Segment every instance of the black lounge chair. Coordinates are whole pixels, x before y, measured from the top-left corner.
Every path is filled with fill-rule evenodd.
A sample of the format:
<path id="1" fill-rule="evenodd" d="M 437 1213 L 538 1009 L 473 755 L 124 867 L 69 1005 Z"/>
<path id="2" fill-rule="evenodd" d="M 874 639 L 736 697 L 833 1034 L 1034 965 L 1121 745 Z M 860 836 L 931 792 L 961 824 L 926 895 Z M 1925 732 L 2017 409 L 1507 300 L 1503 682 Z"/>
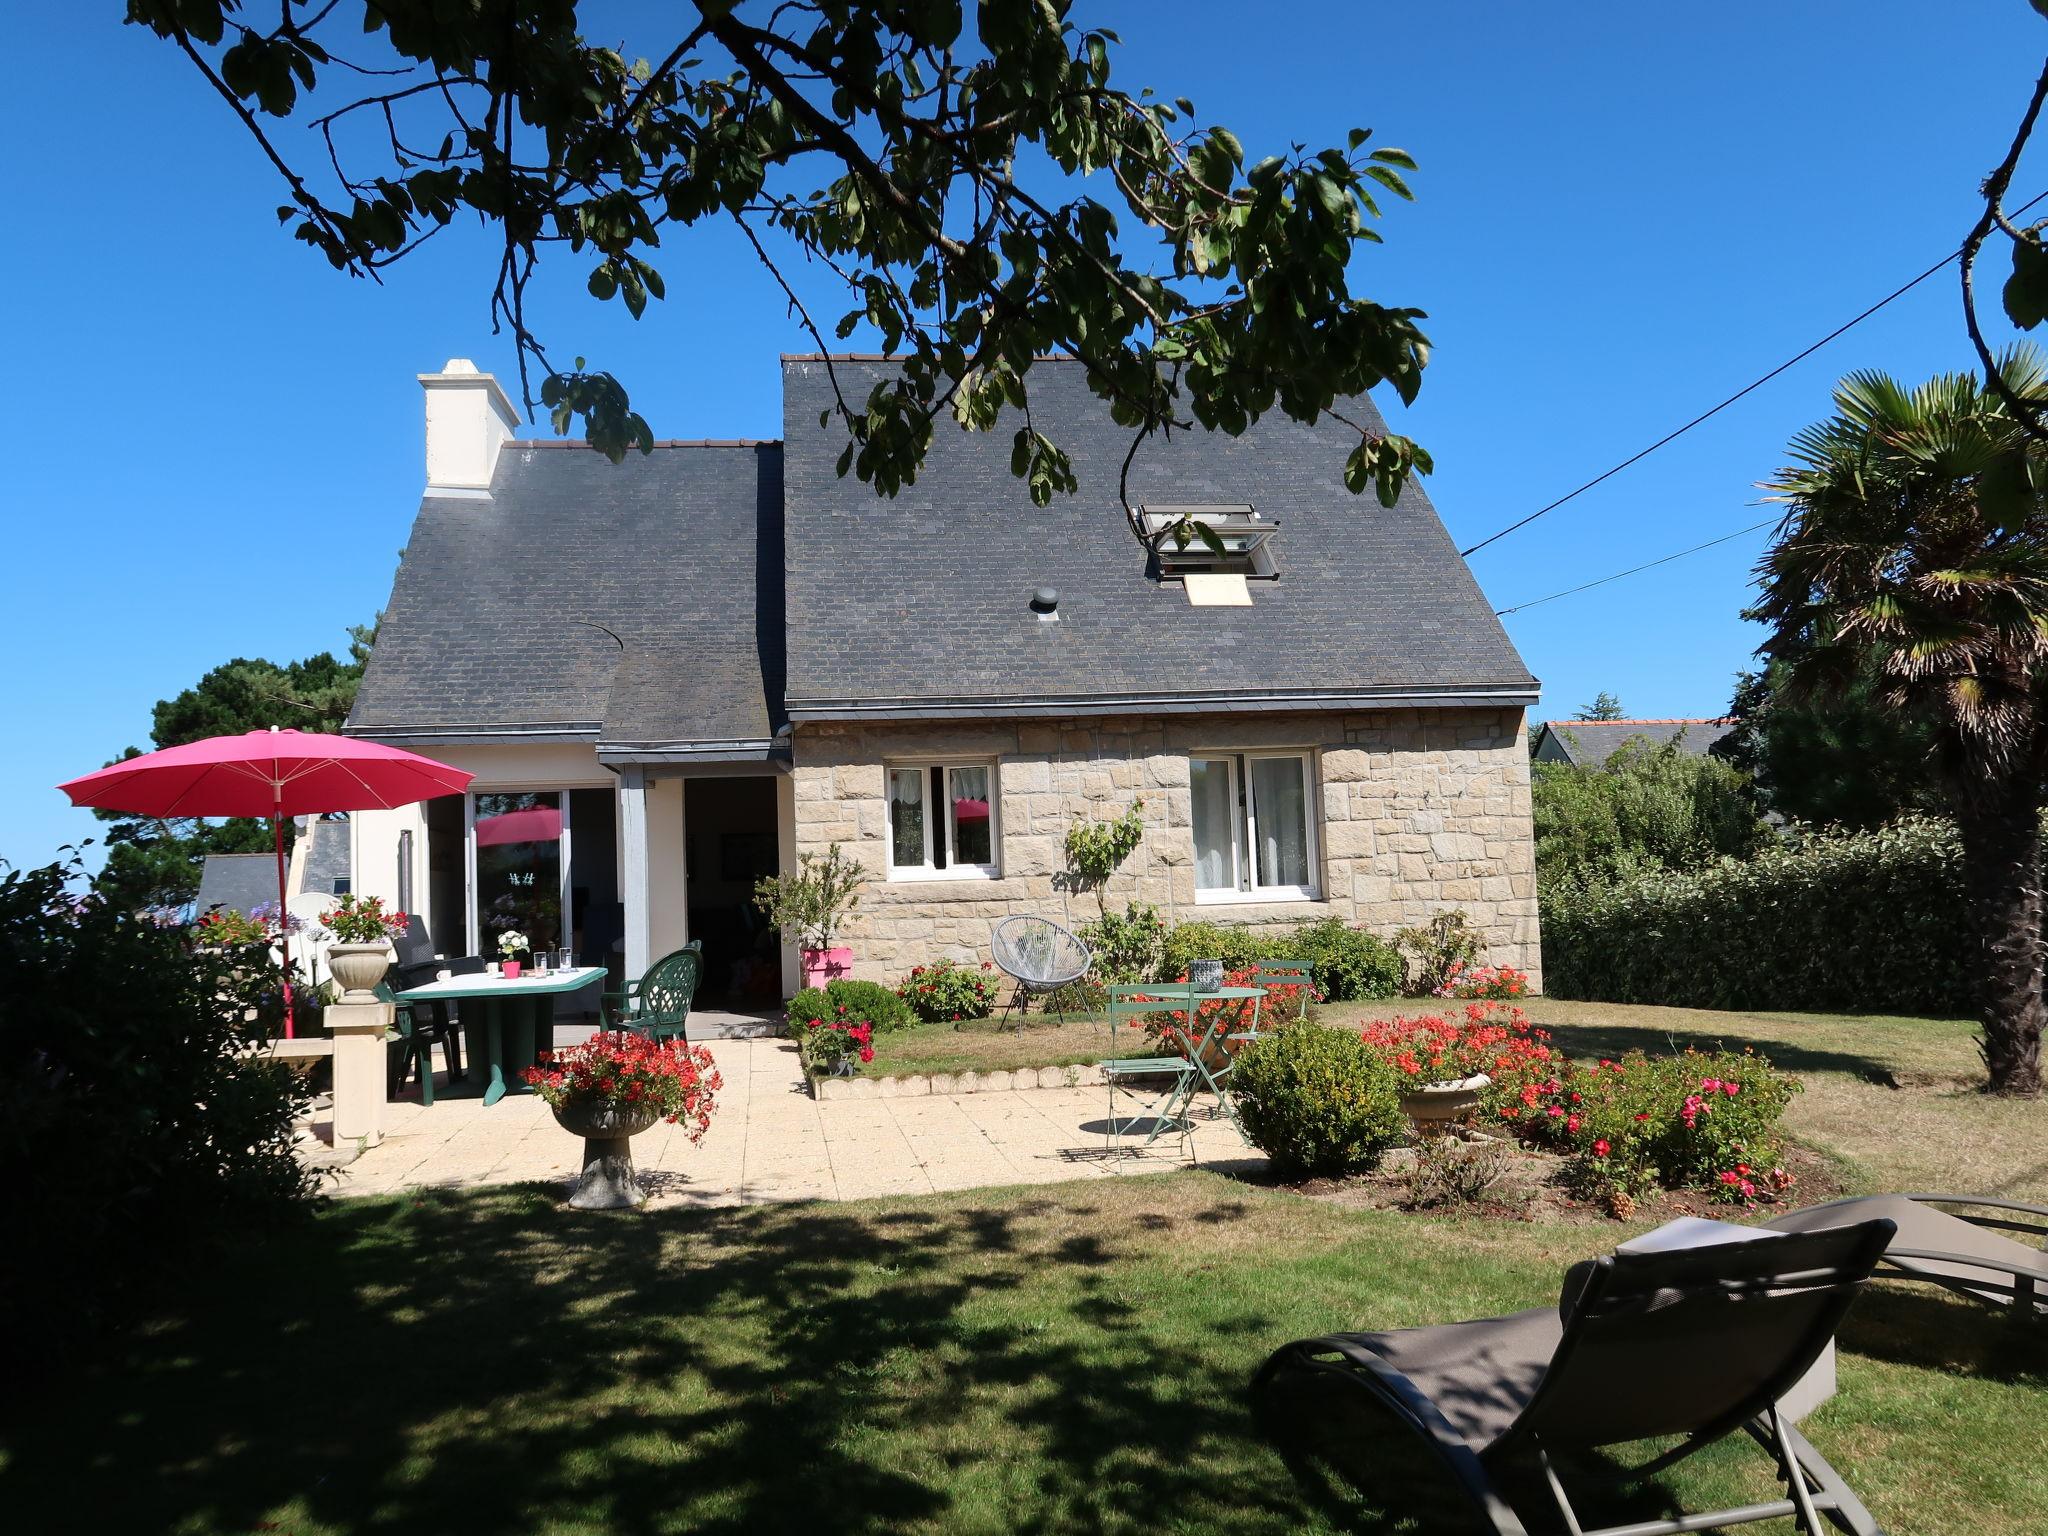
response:
<path id="1" fill-rule="evenodd" d="M 1479 1529 L 1501 1536 L 1526 1536 L 1526 1527 L 1497 1487 L 1496 1474 L 1533 1459 L 1573 1536 L 1672 1536 L 1790 1516 L 1802 1532 L 1819 1533 L 1823 1516 L 1854 1536 L 1883 1536 L 1880 1527 L 1839 1476 L 1779 1410 L 1778 1403 L 1816 1362 L 1895 1231 L 1892 1221 L 1874 1220 L 1812 1233 L 1775 1235 L 1694 1248 L 1603 1256 L 1568 1272 L 1560 1305 L 1495 1318 L 1379 1333 L 1338 1334 L 1290 1343 L 1271 1356 L 1252 1381 L 1255 1402 L 1276 1434 L 1285 1433 L 1289 1403 L 1306 1410 L 1309 1392 L 1324 1386 L 1392 1416 L 1434 1452 L 1472 1509 Z M 1567 1496 L 1552 1455 L 1672 1435 L 1688 1438 L 1646 1463 L 1613 1473 L 1632 1480 L 1669 1466 L 1740 1428 L 1772 1455 L 1789 1497 L 1771 1502 L 1586 1531 Z"/>
<path id="2" fill-rule="evenodd" d="M 1880 1273 L 1936 1284 L 1991 1306 L 2010 1309 L 2016 1318 L 2048 1321 L 2048 1214 L 2048 1207 L 1986 1197 L 1915 1193 L 1844 1199 L 1790 1213 L 1761 1224 L 1764 1229 L 1782 1232 L 1822 1231 L 1879 1217 L 1894 1222 L 1898 1233 L 1880 1263 Z M 2034 1238 L 2033 1246 L 1999 1234 L 2005 1230 Z M 1961 1206 L 1986 1214 L 1956 1214 L 1936 1206 Z"/>

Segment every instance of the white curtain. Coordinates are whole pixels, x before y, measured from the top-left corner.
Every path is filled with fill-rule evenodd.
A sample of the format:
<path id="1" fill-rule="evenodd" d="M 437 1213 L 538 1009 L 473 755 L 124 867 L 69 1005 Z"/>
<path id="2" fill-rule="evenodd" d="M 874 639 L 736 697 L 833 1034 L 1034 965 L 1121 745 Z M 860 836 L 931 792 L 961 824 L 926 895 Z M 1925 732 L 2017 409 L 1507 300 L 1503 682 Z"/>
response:
<path id="1" fill-rule="evenodd" d="M 1191 794 L 1197 888 L 1205 890 L 1231 889 L 1235 882 L 1233 851 L 1235 808 L 1231 791 L 1229 764 L 1224 761 L 1196 759 L 1191 762 Z"/>
<path id="2" fill-rule="evenodd" d="M 1301 760 L 1296 758 L 1254 759 L 1250 764 L 1254 816 L 1257 830 L 1258 881 L 1261 886 L 1310 886 L 1304 775 Z"/>
<path id="3" fill-rule="evenodd" d="M 919 769 L 890 770 L 889 808 L 892 838 L 892 857 L 896 867 L 917 867 L 925 865 L 924 798 L 924 772 Z"/>

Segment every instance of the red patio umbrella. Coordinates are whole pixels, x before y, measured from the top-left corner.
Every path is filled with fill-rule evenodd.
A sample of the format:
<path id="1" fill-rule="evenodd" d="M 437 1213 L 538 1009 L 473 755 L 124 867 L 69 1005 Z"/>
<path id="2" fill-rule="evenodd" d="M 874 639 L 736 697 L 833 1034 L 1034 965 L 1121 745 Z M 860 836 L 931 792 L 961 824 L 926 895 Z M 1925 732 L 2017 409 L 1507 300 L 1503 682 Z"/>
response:
<path id="1" fill-rule="evenodd" d="M 272 727 L 239 735 L 210 738 L 131 758 L 59 785 L 75 805 L 160 817 L 271 817 L 277 861 L 280 926 L 284 925 L 286 873 L 281 828 L 284 817 L 366 809 L 388 809 L 464 790 L 474 775 L 407 751 L 355 738 Z M 288 934 L 282 932 L 287 1039 L 294 1033 Z"/>
<path id="2" fill-rule="evenodd" d="M 559 840 L 562 829 L 562 817 L 559 808 L 537 806 L 478 818 L 474 822 L 475 843 L 481 847 Z"/>

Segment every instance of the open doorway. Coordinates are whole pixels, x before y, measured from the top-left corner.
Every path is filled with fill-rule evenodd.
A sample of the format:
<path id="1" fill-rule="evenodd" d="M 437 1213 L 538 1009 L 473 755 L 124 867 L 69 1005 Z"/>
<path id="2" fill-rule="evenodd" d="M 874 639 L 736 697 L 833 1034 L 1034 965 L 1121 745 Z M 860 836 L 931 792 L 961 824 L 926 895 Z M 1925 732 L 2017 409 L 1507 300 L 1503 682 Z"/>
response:
<path id="1" fill-rule="evenodd" d="M 781 957 L 779 937 L 752 901 L 757 880 L 778 871 L 777 806 L 773 776 L 692 777 L 684 796 L 689 934 L 702 942 L 704 969 L 697 996 L 699 1006 L 740 1011 L 772 1010 L 781 999 Z"/>

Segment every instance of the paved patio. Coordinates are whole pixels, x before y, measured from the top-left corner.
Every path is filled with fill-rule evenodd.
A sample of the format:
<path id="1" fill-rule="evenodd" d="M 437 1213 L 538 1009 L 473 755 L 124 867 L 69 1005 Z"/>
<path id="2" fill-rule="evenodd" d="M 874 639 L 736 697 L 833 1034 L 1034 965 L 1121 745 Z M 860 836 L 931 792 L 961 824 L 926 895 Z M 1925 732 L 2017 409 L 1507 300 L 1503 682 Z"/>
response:
<path id="1" fill-rule="evenodd" d="M 706 1042 L 724 1079 L 717 1114 L 701 1145 L 692 1145 L 680 1129 L 662 1123 L 634 1140 L 635 1162 L 653 1205 L 722 1205 L 802 1199 L 855 1199 L 973 1187 L 1091 1179 L 1188 1165 L 1249 1166 L 1263 1162 L 1226 1119 L 1211 1120 L 1199 1105 L 1190 1145 L 1168 1133 L 1143 1152 L 1105 1152 L 1106 1089 L 1098 1087 L 818 1102 L 804 1090 L 794 1048 L 780 1039 L 729 1039 Z M 464 1187 L 540 1180 L 566 1182 L 579 1170 L 581 1143 L 557 1127 L 542 1100 L 511 1096 L 487 1110 L 476 1097 L 440 1097 L 430 1110 L 409 1098 L 385 1105 L 385 1141 L 341 1168 L 333 1191 L 341 1196 L 384 1194 L 415 1187 Z"/>

